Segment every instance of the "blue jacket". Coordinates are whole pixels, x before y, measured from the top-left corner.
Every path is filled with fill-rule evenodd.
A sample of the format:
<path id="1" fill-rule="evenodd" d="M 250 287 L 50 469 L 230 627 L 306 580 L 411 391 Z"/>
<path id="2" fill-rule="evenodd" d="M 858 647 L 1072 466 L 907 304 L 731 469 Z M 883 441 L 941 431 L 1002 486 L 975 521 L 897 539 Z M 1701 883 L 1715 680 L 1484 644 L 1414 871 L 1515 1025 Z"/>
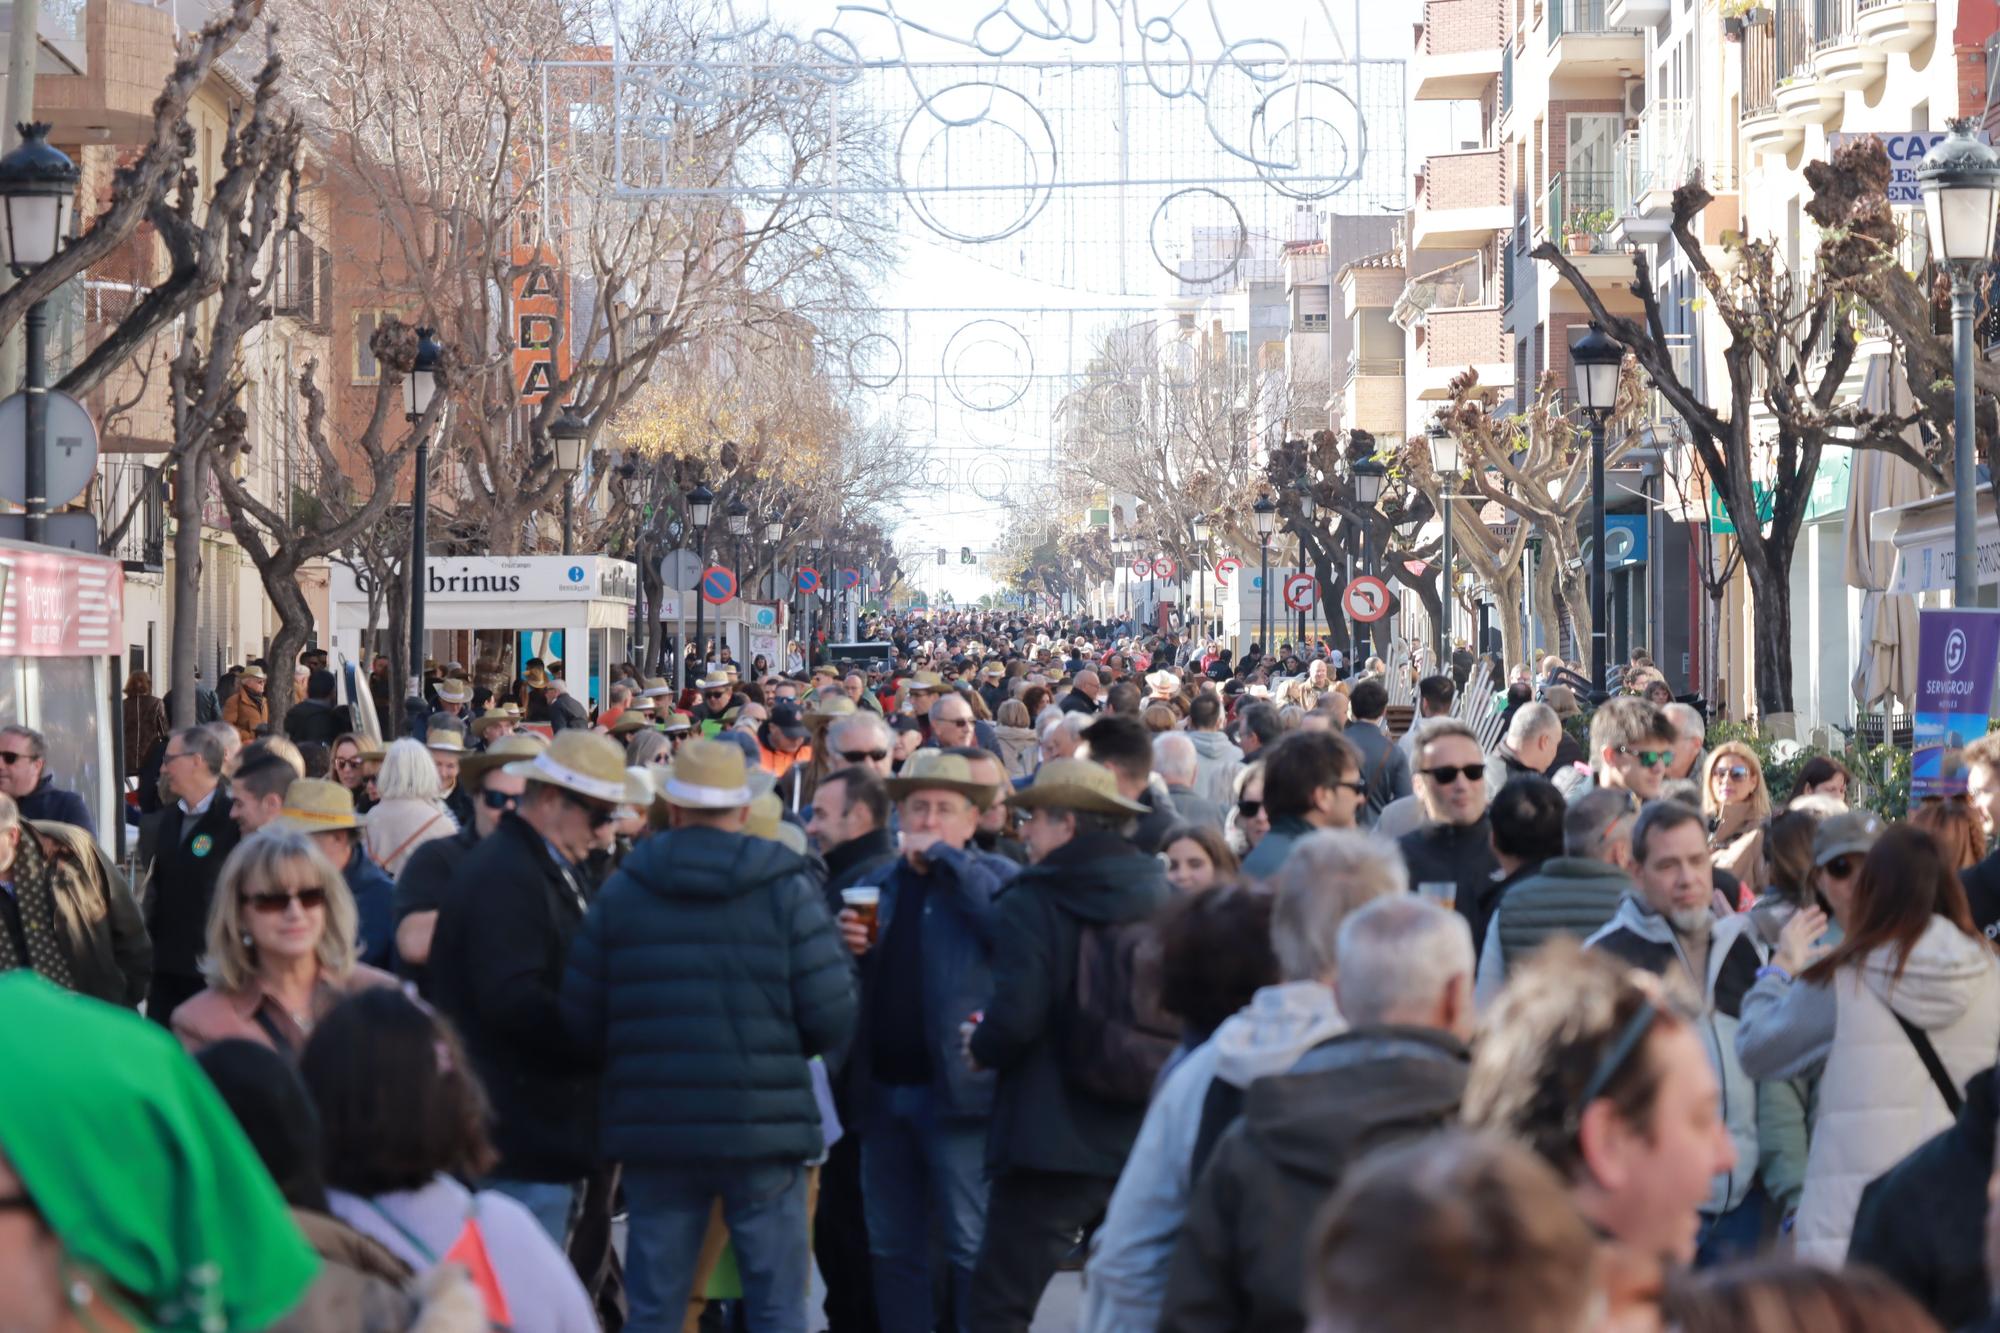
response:
<path id="1" fill-rule="evenodd" d="M 993 993 L 992 928 L 996 900 L 1021 867 L 996 854 L 938 846 L 931 853 L 921 941 L 923 1012 L 914 1018 L 922 1022 L 933 1071 L 933 1090 L 940 1112 L 958 1118 L 984 1118 L 992 1112 L 995 1081 L 992 1072 L 974 1073 L 964 1063 L 959 1026 L 972 1012 L 984 1009 Z M 861 959 L 862 1011 L 850 1065 L 855 1090 L 869 1089 L 871 1011 L 878 980 L 875 964 L 883 954 L 879 947 Z M 880 884 L 877 939 L 885 939 L 900 897 L 918 874 L 904 857 L 898 857 L 885 865 L 873 882 Z"/>
<path id="2" fill-rule="evenodd" d="M 386 971 L 394 968 L 395 885 L 385 871 L 370 859 L 357 840 L 342 875 L 357 908 L 361 962 Z"/>
<path id="3" fill-rule="evenodd" d="M 54 786 L 53 775 L 44 772 L 37 786 L 29 795 L 18 799 L 17 804 L 21 819 L 55 821 L 79 826 L 95 836 L 95 827 L 83 798 L 76 792 Z"/>
<path id="4" fill-rule="evenodd" d="M 774 842 L 697 826 L 655 836 L 637 845 L 598 895 L 572 944 L 561 998 L 564 1024 L 582 1051 L 604 1056 L 600 1130 L 605 1157 L 638 1167 L 759 1161 L 801 1163 L 818 1158 L 824 1150 L 821 1117 L 808 1064 L 811 1057 L 837 1049 L 852 1032 L 856 1008 L 853 977 L 819 889 L 803 858 Z"/>

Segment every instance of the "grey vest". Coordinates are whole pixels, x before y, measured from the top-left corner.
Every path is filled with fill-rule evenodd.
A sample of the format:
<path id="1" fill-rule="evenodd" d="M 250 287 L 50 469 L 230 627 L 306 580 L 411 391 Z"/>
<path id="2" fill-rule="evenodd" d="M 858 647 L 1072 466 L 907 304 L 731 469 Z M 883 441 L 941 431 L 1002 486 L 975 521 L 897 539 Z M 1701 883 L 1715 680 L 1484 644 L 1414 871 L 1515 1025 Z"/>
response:
<path id="1" fill-rule="evenodd" d="M 1621 896 L 1633 885 L 1630 878 L 1614 866 L 1594 859 L 1563 857 L 1546 862 L 1539 873 L 1510 888 L 1500 904 L 1497 934 L 1505 967 L 1510 970 L 1554 935 L 1569 934 L 1581 941 L 1606 925 L 1616 913 Z"/>

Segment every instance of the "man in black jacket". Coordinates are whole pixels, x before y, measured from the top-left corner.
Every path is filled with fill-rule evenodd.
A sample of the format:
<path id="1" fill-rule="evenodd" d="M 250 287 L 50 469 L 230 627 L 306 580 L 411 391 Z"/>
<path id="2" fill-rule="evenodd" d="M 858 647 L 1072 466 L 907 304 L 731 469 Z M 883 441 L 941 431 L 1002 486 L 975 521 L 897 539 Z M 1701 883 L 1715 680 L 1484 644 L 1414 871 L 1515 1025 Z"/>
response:
<path id="1" fill-rule="evenodd" d="M 1426 824 L 1399 839 L 1413 889 L 1427 883 L 1452 883 L 1456 908 L 1466 919 L 1476 941 L 1483 938 L 1486 914 L 1491 910 L 1490 893 L 1499 864 L 1494 854 L 1486 811 L 1485 757 L 1475 734 L 1457 719 L 1439 718 L 1422 724 L 1414 751 L 1418 790 L 1427 817 Z"/>
<path id="2" fill-rule="evenodd" d="M 1374 899 L 1349 917 L 1339 931 L 1335 992 L 1351 1030 L 1308 1050 L 1287 1073 L 1256 1080 L 1246 1094 L 1243 1114 L 1220 1139 L 1195 1189 L 1169 1272 L 1160 1328 L 1163 1333 L 1220 1333 L 1225 1330 L 1300 1330 L 1306 1326 L 1304 1254 L 1316 1218 L 1352 1163 L 1384 1144 L 1432 1132 L 1455 1121 L 1465 1086 L 1474 1021 L 1472 940 L 1463 920 L 1407 894 Z"/>
<path id="3" fill-rule="evenodd" d="M 967 1056 L 975 1066 L 999 1072 L 988 1144 L 989 1201 L 984 1238 L 973 1276 L 968 1327 L 974 1333 L 1026 1333 L 1048 1282 L 1082 1231 L 1105 1207 L 1146 1112 L 1145 1099 L 1114 1100 L 1082 1084 L 1079 1054 L 1065 1047 L 1065 1031 L 1077 1026 L 1078 958 L 1086 939 L 1149 917 L 1168 899 L 1159 858 L 1138 851 L 1122 831 L 1147 808 L 1120 795 L 1116 777 L 1102 765 L 1079 759 L 1050 761 L 1038 770 L 1033 785 L 1008 797 L 1009 804 L 1030 812 L 1022 830 L 1032 861 L 999 900 L 994 927 L 994 996 L 979 1022 L 968 1027 Z"/>
<path id="4" fill-rule="evenodd" d="M 457 1024 L 470 1058 L 492 1101 L 498 1174 L 485 1184 L 522 1201 L 559 1245 L 564 1244 L 579 1185 L 594 1167 L 598 1087 L 594 1056 L 577 1048 L 565 1030 L 558 1002 L 571 941 L 584 918 L 588 899 L 582 867 L 600 830 L 610 823 L 627 790 L 622 750 L 608 738 L 577 730 L 562 732 L 548 750 L 504 769 L 528 784 L 518 810 L 504 814 L 494 832 L 464 857 L 441 903 L 429 959 L 429 998 Z"/>
<path id="5" fill-rule="evenodd" d="M 1170 796 L 1152 786 L 1153 756 L 1150 731 L 1136 717 L 1117 714 L 1100 717 L 1084 730 L 1077 757 L 1093 761 L 1112 771 L 1120 797 L 1144 809 L 1127 834 L 1134 847 L 1147 854 L 1158 854 L 1166 833 L 1182 820 Z"/>
<path id="6" fill-rule="evenodd" d="M 296 743 L 318 742 L 331 746 L 337 737 L 354 730 L 350 710 L 336 702 L 336 679 L 332 672 L 322 668 L 313 670 L 307 679 L 307 698 L 289 708 L 284 722 L 285 733 Z"/>
<path id="7" fill-rule="evenodd" d="M 672 829 L 638 845 L 605 887 L 575 941 L 563 989 L 562 1012 L 573 1041 L 605 1060 L 602 1124 L 606 1155 L 622 1163 L 630 1216 L 627 1267 L 631 1327 L 648 1331 L 678 1327 L 687 1306 L 714 1203 L 719 1198 L 743 1281 L 747 1322 L 754 1329 L 803 1333 L 809 1284 L 807 1166 L 826 1146 L 809 1062 L 846 1044 L 856 1016 L 855 980 L 806 860 L 776 842 L 744 835 L 752 799 L 742 750 L 721 742 L 696 738 L 680 749 L 659 796 L 670 808 Z"/>
<path id="8" fill-rule="evenodd" d="M 205 988 L 197 963 L 206 951 L 206 927 L 210 902 L 224 862 L 241 837 L 230 811 L 231 798 L 221 779 L 225 749 L 215 733 L 203 725 L 172 732 L 163 753 L 162 779 L 177 799 L 158 813 L 149 829 L 143 830 L 140 863 L 147 866 L 146 925 L 154 945 L 154 968 L 146 1015 L 165 1027 L 175 1007 Z"/>

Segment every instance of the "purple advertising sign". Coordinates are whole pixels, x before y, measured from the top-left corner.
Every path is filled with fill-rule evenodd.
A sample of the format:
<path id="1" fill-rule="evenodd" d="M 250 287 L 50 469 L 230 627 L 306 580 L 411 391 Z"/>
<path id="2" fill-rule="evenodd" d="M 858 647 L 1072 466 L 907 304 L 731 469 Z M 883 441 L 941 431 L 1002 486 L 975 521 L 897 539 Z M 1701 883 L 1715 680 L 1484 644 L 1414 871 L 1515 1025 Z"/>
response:
<path id="1" fill-rule="evenodd" d="M 1974 610 L 1920 610 L 1920 639 L 1911 790 L 1912 807 L 1925 797 L 1941 797 L 1965 792 L 1967 781 L 1962 749 L 1987 733 L 2000 654 L 2000 611 Z"/>

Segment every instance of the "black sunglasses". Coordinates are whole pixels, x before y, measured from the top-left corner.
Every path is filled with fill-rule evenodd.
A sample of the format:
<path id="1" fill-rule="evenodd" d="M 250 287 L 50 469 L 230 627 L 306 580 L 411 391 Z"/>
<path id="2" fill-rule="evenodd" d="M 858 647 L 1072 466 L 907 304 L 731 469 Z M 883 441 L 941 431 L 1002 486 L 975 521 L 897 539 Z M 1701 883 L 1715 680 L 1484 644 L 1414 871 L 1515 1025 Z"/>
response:
<path id="1" fill-rule="evenodd" d="M 1483 780 L 1487 766 L 1482 761 L 1460 766 L 1456 765 L 1441 765 L 1422 770 L 1427 775 L 1440 785 L 1448 785 L 1457 781 L 1462 773 L 1469 781 L 1478 782 Z"/>
<path id="2" fill-rule="evenodd" d="M 1261 800 L 1239 799 L 1236 803 L 1239 816 L 1243 818 L 1255 818 L 1259 813 L 1263 804 Z"/>
<path id="3" fill-rule="evenodd" d="M 1367 784 L 1360 780 L 1352 780 L 1348 781 L 1337 781 L 1328 785 L 1335 789 L 1346 789 L 1354 794 L 1365 798 L 1367 794 Z"/>
<path id="4" fill-rule="evenodd" d="M 301 908 L 307 910 L 324 907 L 327 895 L 325 888 L 309 887 L 293 892 L 273 891 L 244 894 L 245 903 L 260 914 L 275 915 L 284 912 L 292 901 L 296 900 Z"/>
<path id="5" fill-rule="evenodd" d="M 891 752 L 882 750 L 852 751 L 839 750 L 839 756 L 850 764 L 860 764 L 866 762 L 880 762 L 888 759 Z"/>
<path id="6" fill-rule="evenodd" d="M 0 763 L 9 765 L 37 760 L 40 756 L 10 751 L 0 751 Z"/>
<path id="7" fill-rule="evenodd" d="M 588 815 L 591 829 L 597 829 L 610 824 L 616 818 L 616 808 L 603 806 L 566 789 L 558 788 L 564 800 Z"/>
<path id="8" fill-rule="evenodd" d="M 1668 764 L 1672 758 L 1672 750 L 1641 749 L 1630 746 L 1621 745 L 1616 748 L 1616 753 L 1635 758 L 1643 768 L 1652 768 Z"/>
<path id="9" fill-rule="evenodd" d="M 1858 855 L 1845 854 L 1832 858 L 1823 868 L 1831 877 L 1843 880 L 1858 872 L 1863 858 Z"/>
<path id="10" fill-rule="evenodd" d="M 498 812 L 503 812 L 517 809 L 521 798 L 517 795 L 495 791 L 484 791 L 481 798 L 486 808 Z"/>

